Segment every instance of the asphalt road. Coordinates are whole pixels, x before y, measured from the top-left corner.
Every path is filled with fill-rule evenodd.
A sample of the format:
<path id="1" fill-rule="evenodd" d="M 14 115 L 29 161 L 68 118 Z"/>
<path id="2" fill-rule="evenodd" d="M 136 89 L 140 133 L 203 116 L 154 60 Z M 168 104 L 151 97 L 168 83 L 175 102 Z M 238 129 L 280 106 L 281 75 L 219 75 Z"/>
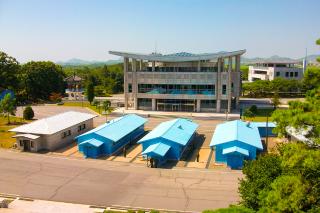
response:
<path id="1" fill-rule="evenodd" d="M 42 154 L 20 153 L 0 149 L 0 193 L 7 193 L 39 199 L 96 205 L 112 206 L 116 205 L 186 211 L 201 211 L 205 209 L 213 209 L 227 206 L 235 203 L 240 199 L 237 192 L 238 182 L 238 178 L 242 177 L 242 171 L 193 169 L 155 169 L 147 168 L 143 165 L 99 160 L 77 159 L 50 156 Z"/>

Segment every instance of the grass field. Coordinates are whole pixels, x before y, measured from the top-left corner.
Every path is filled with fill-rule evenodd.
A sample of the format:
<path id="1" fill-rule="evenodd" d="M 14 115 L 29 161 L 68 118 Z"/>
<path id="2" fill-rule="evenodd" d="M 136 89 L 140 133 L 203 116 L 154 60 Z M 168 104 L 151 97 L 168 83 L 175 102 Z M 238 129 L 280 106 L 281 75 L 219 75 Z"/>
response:
<path id="1" fill-rule="evenodd" d="M 100 114 L 101 114 L 102 110 L 102 108 L 99 112 L 99 109 L 92 105 L 89 105 L 91 104 L 87 101 L 82 101 L 84 102 L 64 102 L 64 104 L 62 105 L 58 105 L 61 106 L 66 106 L 81 107 L 85 107 L 89 108 L 94 111 Z"/>
<path id="2" fill-rule="evenodd" d="M 272 121 L 272 116 L 271 118 L 272 113 L 274 110 L 275 109 L 271 109 L 267 108 L 269 109 L 258 109 L 256 116 L 251 118 L 245 117 L 244 120 L 251 121 L 261 122 L 265 122 L 267 121 L 267 117 L 269 114 L 269 118 L 268 121 Z"/>
<path id="3" fill-rule="evenodd" d="M 11 116 L 10 119 L 11 124 L 7 124 L 7 117 L 0 116 L 0 147 L 3 148 L 11 148 L 14 144 L 16 141 L 16 139 L 11 137 L 16 133 L 10 132 L 7 131 L 24 123 L 21 118 L 19 118 Z"/>

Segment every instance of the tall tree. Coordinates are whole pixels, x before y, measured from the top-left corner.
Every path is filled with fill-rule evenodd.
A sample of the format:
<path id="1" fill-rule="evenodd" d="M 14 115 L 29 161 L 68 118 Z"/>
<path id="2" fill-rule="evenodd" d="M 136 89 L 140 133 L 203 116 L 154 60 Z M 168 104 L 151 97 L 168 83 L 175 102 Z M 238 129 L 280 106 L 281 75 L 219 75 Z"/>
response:
<path id="1" fill-rule="evenodd" d="M 29 99 L 37 100 L 40 99 L 44 100 L 48 100 L 51 93 L 63 93 L 64 87 L 64 74 L 62 70 L 61 66 L 57 65 L 52 62 L 46 62 L 42 61 L 38 62 L 31 61 L 23 65 L 22 68 L 23 78 L 25 86 Z"/>
<path id="2" fill-rule="evenodd" d="M 103 103 L 103 109 L 106 117 L 106 121 L 107 121 L 107 117 L 109 113 L 110 113 L 112 109 L 111 108 L 111 102 L 109 100 L 105 100 Z"/>
<path id="3" fill-rule="evenodd" d="M 93 82 L 90 82 L 87 84 L 86 93 L 88 100 L 90 103 L 91 104 L 95 96 L 94 91 L 94 87 Z"/>
<path id="4" fill-rule="evenodd" d="M 9 56 L 5 53 L 0 51 L 0 91 L 4 89 L 11 89 L 16 91 L 18 86 L 18 79 L 19 69 L 20 67 L 18 61 L 14 58 L 10 56 Z"/>
<path id="5" fill-rule="evenodd" d="M 7 94 L 0 102 L 0 111 L 1 113 L 6 114 L 6 115 L 8 119 L 8 124 L 10 124 L 10 115 L 15 115 L 16 108 L 15 105 L 15 99 L 11 97 L 11 94 Z"/>

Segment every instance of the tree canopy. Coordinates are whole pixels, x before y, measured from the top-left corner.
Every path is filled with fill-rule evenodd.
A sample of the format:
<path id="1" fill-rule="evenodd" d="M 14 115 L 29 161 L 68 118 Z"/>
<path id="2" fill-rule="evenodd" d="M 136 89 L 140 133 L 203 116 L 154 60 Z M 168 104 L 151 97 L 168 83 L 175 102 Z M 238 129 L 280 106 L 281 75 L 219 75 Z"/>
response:
<path id="1" fill-rule="evenodd" d="M 18 85 L 18 81 L 19 69 L 20 69 L 18 61 L 14 58 L 10 56 L 9 56 L 5 53 L 0 51 L 0 91 L 6 89 L 11 89 L 15 91 L 17 90 Z"/>

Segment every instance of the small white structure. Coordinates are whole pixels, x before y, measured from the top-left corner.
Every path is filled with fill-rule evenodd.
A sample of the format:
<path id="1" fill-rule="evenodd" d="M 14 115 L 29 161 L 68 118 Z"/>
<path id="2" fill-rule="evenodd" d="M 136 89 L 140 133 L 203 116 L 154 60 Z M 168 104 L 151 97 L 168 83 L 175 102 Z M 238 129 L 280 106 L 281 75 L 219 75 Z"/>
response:
<path id="1" fill-rule="evenodd" d="M 47 150 L 51 151 L 62 147 L 72 142 L 75 137 L 93 128 L 93 118 L 97 116 L 92 114 L 76 112 L 74 111 L 69 111 L 64 113 L 59 114 L 46 118 L 35 121 L 34 122 L 17 127 L 10 130 L 9 131 L 18 133 L 14 137 L 17 141 L 17 146 L 19 150 L 27 151 L 36 152 L 40 150 Z"/>
<path id="2" fill-rule="evenodd" d="M 269 62 L 261 62 L 257 63 L 253 66 L 249 66 L 248 80 L 251 82 L 258 80 L 273 80 L 276 78 L 281 78 L 290 79 L 301 80 L 303 77 L 303 68 L 298 66 L 298 62 L 291 61 L 285 62 L 267 61 Z"/>

